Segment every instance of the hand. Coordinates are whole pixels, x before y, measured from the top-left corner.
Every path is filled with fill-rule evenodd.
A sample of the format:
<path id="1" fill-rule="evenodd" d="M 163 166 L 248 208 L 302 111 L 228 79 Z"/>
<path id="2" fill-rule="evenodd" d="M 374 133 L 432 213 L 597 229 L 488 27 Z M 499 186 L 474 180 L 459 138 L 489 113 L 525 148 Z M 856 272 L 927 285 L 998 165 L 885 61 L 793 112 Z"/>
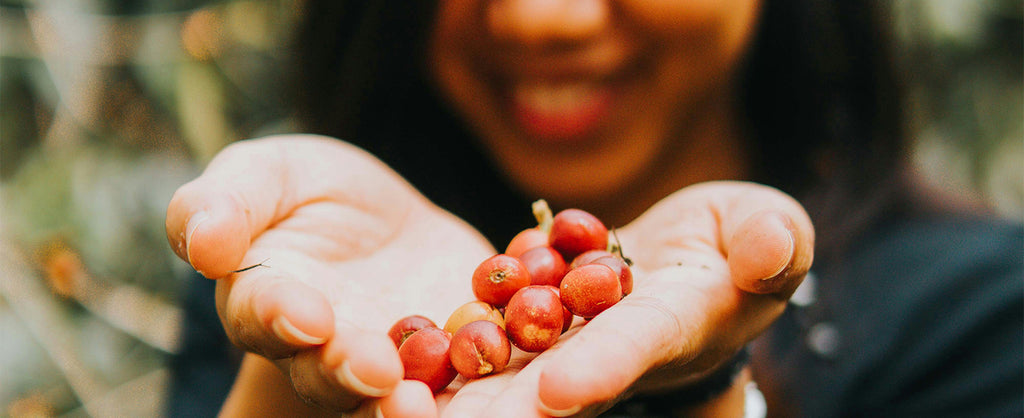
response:
<path id="1" fill-rule="evenodd" d="M 535 358 L 520 353 L 505 373 L 467 383 L 446 405 L 445 415 L 468 415 L 521 417 L 548 414 L 559 416 L 595 414 L 631 393 L 685 386 L 709 374 L 760 333 L 783 312 L 787 300 L 809 270 L 813 258 L 814 230 L 806 213 L 796 201 L 774 189 L 749 183 L 717 182 L 688 187 L 662 200 L 632 223 L 617 232 L 626 256 L 634 260 L 635 292 L 584 325 L 578 323 L 556 345 Z"/>
<path id="2" fill-rule="evenodd" d="M 199 178 L 179 188 L 169 204 L 166 227 L 168 238 L 174 251 L 206 277 L 217 279 L 216 306 L 230 341 L 250 352 L 275 360 L 301 398 L 330 410 L 373 412 L 374 402 L 362 402 L 371 397 L 395 404 L 388 395 L 403 396 L 400 403 L 411 410 L 433 410 L 436 406 L 428 390 L 395 390 L 402 378 L 402 365 L 386 331 L 398 318 L 415 313 L 443 322 L 454 308 L 474 298 L 467 282 L 477 264 L 495 251 L 473 228 L 433 205 L 380 161 L 342 141 L 308 136 L 290 136 L 238 142 L 222 151 Z"/>

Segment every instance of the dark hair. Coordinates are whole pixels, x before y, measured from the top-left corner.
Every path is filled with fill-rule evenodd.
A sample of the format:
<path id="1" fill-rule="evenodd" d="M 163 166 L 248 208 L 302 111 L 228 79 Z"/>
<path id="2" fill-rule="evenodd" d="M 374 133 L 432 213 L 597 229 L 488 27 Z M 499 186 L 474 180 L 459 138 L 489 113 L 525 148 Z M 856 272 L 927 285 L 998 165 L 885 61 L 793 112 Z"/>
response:
<path id="1" fill-rule="evenodd" d="M 756 35 L 744 65 L 739 101 L 755 159 L 753 180 L 775 186 L 801 199 L 820 230 L 828 229 L 830 238 L 819 242 L 833 245 L 867 227 L 883 209 L 891 205 L 902 182 L 894 181 L 903 161 L 902 108 L 890 56 L 888 25 L 872 1 L 767 1 L 763 4 Z M 531 222 L 527 203 L 485 159 L 483 151 L 432 89 L 426 75 L 424 53 L 435 5 L 412 1 L 393 6 L 383 2 L 308 1 L 306 17 L 297 38 L 295 73 L 298 115 L 311 131 L 343 138 L 372 152 L 408 178 L 429 198 L 476 226 L 495 243 L 504 242 Z"/>
<path id="2" fill-rule="evenodd" d="M 778 1 L 766 0 L 759 22 L 760 26 L 745 65 L 740 100 L 748 125 L 754 152 L 755 180 L 777 187 L 799 198 L 810 213 L 819 231 L 828 231 L 825 239 L 818 240 L 818 256 L 840 252 L 851 239 L 872 226 L 885 211 L 903 211 L 910 186 L 904 172 L 907 162 L 902 89 L 894 65 L 891 25 L 884 5 L 874 1 Z"/>

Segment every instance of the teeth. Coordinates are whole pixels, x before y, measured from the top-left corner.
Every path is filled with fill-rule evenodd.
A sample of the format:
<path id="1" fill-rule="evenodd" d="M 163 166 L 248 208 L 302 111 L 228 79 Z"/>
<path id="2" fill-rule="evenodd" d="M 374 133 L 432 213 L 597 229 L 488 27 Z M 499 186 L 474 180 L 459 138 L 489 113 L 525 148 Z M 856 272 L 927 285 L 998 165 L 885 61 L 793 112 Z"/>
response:
<path id="1" fill-rule="evenodd" d="M 575 110 L 592 102 L 597 94 L 598 88 L 595 84 L 583 82 L 552 84 L 547 83 L 521 84 L 512 89 L 514 100 L 538 112 L 549 113 L 562 113 Z"/>

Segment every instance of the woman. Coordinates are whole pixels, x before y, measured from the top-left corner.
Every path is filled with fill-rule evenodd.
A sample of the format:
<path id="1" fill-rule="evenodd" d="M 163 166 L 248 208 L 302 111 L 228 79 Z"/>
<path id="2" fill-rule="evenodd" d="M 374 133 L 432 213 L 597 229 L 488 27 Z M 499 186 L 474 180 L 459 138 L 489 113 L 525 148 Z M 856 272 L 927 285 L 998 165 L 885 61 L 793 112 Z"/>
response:
<path id="1" fill-rule="evenodd" d="M 198 180 L 180 189 L 168 210 L 168 237 L 180 256 L 218 282 L 217 307 L 231 341 L 278 364 L 248 355 L 224 413 L 245 413 L 302 407 L 293 393 L 328 410 L 397 415 L 432 412 L 435 401 L 416 383 L 399 382 L 392 349 L 378 331 L 403 313 L 423 313 L 440 320 L 469 296 L 465 280 L 443 278 L 445 272 L 466 270 L 492 252 L 473 227 L 498 249 L 529 222 L 528 201 L 542 196 L 558 207 L 581 206 L 620 230 L 643 274 L 636 294 L 524 367 L 441 394 L 437 403 L 449 412 L 564 415 L 597 412 L 625 399 L 613 413 L 735 415 L 743 410 L 742 347 L 775 320 L 815 257 L 819 303 L 788 312 L 755 352 L 755 368 L 772 412 L 815 416 L 909 414 L 1018 411 L 1020 386 L 1020 366 L 1005 354 L 971 358 L 945 380 L 939 360 L 964 355 L 963 344 L 982 341 L 987 349 L 1021 346 L 1010 338 L 1021 325 L 1019 264 L 1006 244 L 1020 241 L 1021 229 L 1002 227 L 999 234 L 981 233 L 994 226 L 983 222 L 968 231 L 988 258 L 966 257 L 954 274 L 888 278 L 881 293 L 873 273 L 908 261 L 875 255 L 877 249 L 935 242 L 926 236 L 961 236 L 965 222 L 918 224 L 930 214 L 904 174 L 898 97 L 886 54 L 885 35 L 871 5 L 857 2 L 678 2 L 580 0 L 559 2 L 470 0 L 413 5 L 309 3 L 297 64 L 300 115 L 312 131 L 345 139 L 384 161 L 439 207 L 433 206 L 374 159 L 336 140 L 281 138 L 239 144 L 225 151 Z M 922 319 L 855 325 L 862 305 L 877 299 L 920 294 L 919 302 L 896 305 L 909 314 L 930 306 L 981 271 L 997 273 L 971 289 L 987 297 L 971 301 L 969 327 Z M 802 341 L 823 322 L 844 338 L 844 349 L 809 355 Z M 353 278 L 401 275 L 422 277 L 395 282 L 409 289 L 384 293 Z M 901 331 L 944 336 L 948 350 L 926 350 Z M 848 364 L 840 355 L 872 340 L 873 330 L 888 338 Z M 777 191 L 743 183 L 703 183 L 714 180 L 754 180 L 799 197 L 802 207 Z M 894 359 L 917 360 L 914 367 L 890 379 Z M 451 289 L 425 302 L 415 295 L 442 285 Z M 1003 376 L 980 360 L 1010 361 Z M 267 259 L 269 268 L 230 272 Z M 799 381 L 809 376 L 831 378 L 828 385 Z M 803 206 L 815 223 L 817 243 Z M 939 244 L 931 255 L 951 252 Z M 412 260 L 395 266 L 395 255 Z M 941 395 L 957 387 L 958 398 Z"/>

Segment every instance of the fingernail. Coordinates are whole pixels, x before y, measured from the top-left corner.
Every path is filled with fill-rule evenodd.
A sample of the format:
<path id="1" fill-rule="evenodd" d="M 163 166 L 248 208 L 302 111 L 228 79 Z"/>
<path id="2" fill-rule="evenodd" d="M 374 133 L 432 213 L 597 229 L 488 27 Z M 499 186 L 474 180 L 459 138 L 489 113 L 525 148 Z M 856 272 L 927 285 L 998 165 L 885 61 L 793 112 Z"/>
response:
<path id="1" fill-rule="evenodd" d="M 380 405 L 377 405 L 375 409 L 375 417 L 378 418 L 384 418 L 384 415 L 381 409 Z"/>
<path id="2" fill-rule="evenodd" d="M 350 366 L 350 362 L 345 360 L 336 372 L 336 377 L 341 384 L 350 388 L 366 396 L 373 397 L 381 397 L 390 393 L 390 389 L 379 388 L 368 385 L 356 377 L 352 371 Z"/>
<path id="3" fill-rule="evenodd" d="M 188 253 L 186 247 L 186 241 L 187 241 L 185 232 L 183 230 L 179 232 L 178 236 L 178 240 L 176 243 L 174 250 L 176 254 L 180 257 L 187 259 Z"/>
<path id="4" fill-rule="evenodd" d="M 326 338 L 312 336 L 303 332 L 297 328 L 284 316 L 277 316 L 273 321 L 271 325 L 272 330 L 277 337 L 289 343 L 298 345 L 302 344 L 319 345 L 326 342 Z"/>
<path id="5" fill-rule="evenodd" d="M 192 257 L 190 249 L 193 236 L 200 225 L 210 217 L 206 212 L 200 211 L 191 215 L 186 225 L 185 236 L 185 249 L 186 257 L 190 265 L 192 264 Z"/>
<path id="6" fill-rule="evenodd" d="M 543 401 L 538 397 L 538 406 L 541 411 L 546 414 L 555 417 L 567 417 L 573 415 L 577 413 L 582 409 L 582 405 L 576 405 L 569 408 L 563 409 L 556 409 L 545 405 Z"/>
<path id="7" fill-rule="evenodd" d="M 776 267 L 772 269 L 772 273 L 760 279 L 763 280 L 769 280 L 775 278 L 788 268 L 792 262 L 793 255 L 795 250 L 795 239 L 789 225 L 788 218 L 779 213 L 772 213 L 768 218 L 769 226 L 785 234 L 787 241 L 784 246 L 784 252 L 788 255 L 780 259 L 779 263 Z"/>

